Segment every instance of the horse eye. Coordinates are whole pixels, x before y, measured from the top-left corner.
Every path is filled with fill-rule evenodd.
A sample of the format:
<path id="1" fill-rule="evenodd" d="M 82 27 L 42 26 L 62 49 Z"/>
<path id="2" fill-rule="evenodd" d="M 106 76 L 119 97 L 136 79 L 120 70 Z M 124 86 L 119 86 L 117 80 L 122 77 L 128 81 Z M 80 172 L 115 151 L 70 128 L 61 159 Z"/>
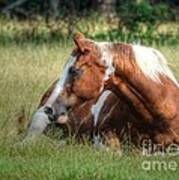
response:
<path id="1" fill-rule="evenodd" d="M 71 74 L 73 76 L 77 76 L 81 75 L 82 70 L 78 69 L 74 68 L 76 67 L 71 67 L 69 70 L 69 74 Z"/>
<path id="2" fill-rule="evenodd" d="M 74 74 L 75 73 L 75 69 L 72 65 L 72 67 L 70 67 L 69 72 L 69 74 Z"/>

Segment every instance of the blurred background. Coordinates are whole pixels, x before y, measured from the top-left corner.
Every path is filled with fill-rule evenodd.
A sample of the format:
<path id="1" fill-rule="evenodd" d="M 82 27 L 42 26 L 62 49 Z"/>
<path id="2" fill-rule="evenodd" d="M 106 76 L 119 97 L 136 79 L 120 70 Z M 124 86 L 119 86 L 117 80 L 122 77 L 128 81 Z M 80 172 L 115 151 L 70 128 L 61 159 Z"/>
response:
<path id="1" fill-rule="evenodd" d="M 140 43 L 150 45 L 154 44 L 161 45 L 165 44 L 176 45 L 179 40 L 179 0 L 0 0 L 0 43 L 5 44 L 11 42 L 22 43 L 31 41 L 35 43 L 58 42 L 66 42 L 74 32 L 79 31 L 83 32 L 89 37 L 99 40 L 118 41 Z"/>

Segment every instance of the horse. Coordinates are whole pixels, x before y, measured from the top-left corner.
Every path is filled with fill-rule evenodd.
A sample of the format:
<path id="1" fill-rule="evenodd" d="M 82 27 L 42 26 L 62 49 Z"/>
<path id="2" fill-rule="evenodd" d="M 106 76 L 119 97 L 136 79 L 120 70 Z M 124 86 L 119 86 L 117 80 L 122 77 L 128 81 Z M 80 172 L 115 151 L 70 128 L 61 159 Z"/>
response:
<path id="1" fill-rule="evenodd" d="M 60 101 L 67 107 L 74 106 L 83 100 L 87 100 L 100 95 L 103 90 L 109 89 L 126 102 L 131 110 L 131 113 L 136 117 L 138 125 L 143 132 L 147 133 L 154 143 L 160 144 L 166 146 L 172 143 L 179 143 L 179 84 L 167 64 L 167 61 L 163 54 L 154 48 L 136 45 L 121 43 L 96 42 L 85 38 L 84 34 L 78 33 L 74 37 L 74 41 L 76 45 L 76 49 L 72 53 L 69 62 L 68 71 L 64 81 L 59 82 L 60 88 L 55 98 L 59 97 Z"/>
<path id="2" fill-rule="evenodd" d="M 53 107 L 57 110 L 61 110 L 60 116 L 54 116 L 53 118 L 51 113 L 50 115 L 50 110 L 46 107 L 45 111 L 48 115 L 49 120 L 54 121 L 56 126 L 62 129 L 64 133 L 64 136 L 73 136 L 79 142 L 83 141 L 84 139 L 88 139 L 93 141 L 96 146 L 109 147 L 115 150 L 120 148 L 122 143 L 127 136 L 133 144 L 137 145 L 138 141 L 141 137 L 138 136 L 138 132 L 136 130 L 134 136 L 134 125 L 131 120 L 133 118 L 131 115 L 129 119 L 129 111 L 127 106 L 111 91 L 107 90 L 102 93 L 99 98 L 98 104 L 95 104 L 98 97 L 88 100 L 87 100 L 77 106 L 72 108 L 68 113 L 68 115 L 62 111 L 60 104 L 56 103 L 57 104 Z M 38 109 L 41 109 L 45 104 L 51 95 L 58 81 L 56 79 L 48 89 L 43 95 L 38 106 Z M 34 128 L 36 126 L 35 131 L 42 132 L 42 129 L 40 131 L 34 123 L 33 120 L 29 131 L 34 133 Z M 92 115 L 92 109 L 97 111 L 96 107 L 98 107 L 98 112 L 94 113 L 94 118 Z M 48 126 L 44 126 L 43 131 L 45 132 Z M 39 126 L 39 120 L 38 123 Z"/>
<path id="3" fill-rule="evenodd" d="M 43 118 L 45 123 L 48 118 L 47 114 L 45 112 L 46 108 L 49 109 L 51 114 L 55 113 L 54 110 L 54 106 L 58 100 L 64 109 L 69 109 L 78 105 L 83 102 L 100 96 L 103 91 L 109 89 L 127 104 L 130 111 L 135 118 L 135 123 L 139 130 L 147 134 L 152 140 L 155 143 L 161 144 L 165 146 L 175 142 L 179 143 L 179 92 L 178 83 L 169 67 L 165 58 L 159 51 L 153 48 L 144 46 L 121 43 L 100 42 L 96 42 L 86 38 L 83 34 L 79 33 L 74 35 L 74 40 L 76 47 L 72 52 L 64 71 L 63 76 L 57 83 L 50 97 L 39 112 Z M 98 112 L 98 107 L 94 106 L 92 113 Z M 97 100 L 96 104 L 101 104 Z M 61 116 L 57 113 L 59 118 Z"/>

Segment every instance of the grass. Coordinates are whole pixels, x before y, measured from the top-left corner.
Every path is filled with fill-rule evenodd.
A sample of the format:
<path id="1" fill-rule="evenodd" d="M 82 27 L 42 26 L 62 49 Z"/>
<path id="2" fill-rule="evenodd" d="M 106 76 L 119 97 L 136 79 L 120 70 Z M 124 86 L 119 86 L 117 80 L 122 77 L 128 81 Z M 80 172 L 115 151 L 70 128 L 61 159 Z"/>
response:
<path id="1" fill-rule="evenodd" d="M 147 45 L 150 44 L 156 44 L 162 45 L 166 44 L 169 45 L 178 44 L 179 30 L 179 23 L 175 22 L 162 23 L 155 28 L 149 32 L 145 31 L 148 29 L 145 24 L 141 24 L 140 27 L 141 31 L 137 30 L 132 32 L 128 30 L 124 27 L 123 28 L 119 27 L 119 21 L 118 17 L 110 19 L 106 18 L 95 13 L 90 16 L 86 17 L 75 18 L 73 25 L 74 32 L 78 31 L 82 32 L 92 38 L 100 40 L 115 41 L 140 42 Z M 11 19 L 5 18 L 0 16 L 0 45 L 8 45 L 14 42 L 18 44 L 29 42 L 35 42 L 36 44 L 51 43 L 58 43 L 59 38 L 61 42 L 67 42 L 67 36 L 69 41 L 72 33 L 68 34 L 69 22 L 63 19 L 56 21 L 51 20 L 46 22 L 44 18 L 40 17 L 35 20 L 23 20 L 19 21 L 15 19 Z"/>
<path id="2" fill-rule="evenodd" d="M 65 145 L 61 144 L 64 142 L 45 137 L 41 137 L 35 141 L 25 145 L 21 143 L 22 136 L 18 135 L 16 118 L 19 111 L 24 107 L 26 116 L 29 120 L 37 105 L 41 96 L 50 84 L 58 77 L 69 54 L 72 48 L 71 46 L 52 44 L 35 45 L 29 42 L 29 44 L 19 45 L 13 44 L 4 46 L 0 46 L 0 102 L 0 179 L 8 179 L 10 180 L 23 179 L 27 180 L 44 179 L 52 180 L 57 179 L 71 179 L 75 180 L 92 179 L 114 179 L 118 180 L 137 179 L 145 180 L 149 179 L 154 180 L 160 180 L 177 179 L 179 176 L 179 157 L 175 156 L 155 157 L 145 157 L 136 152 L 125 153 L 121 156 L 116 153 L 97 150 L 87 143 L 86 145 L 77 145 L 72 143 Z M 170 65 L 179 80 L 179 47 L 160 47 L 159 49 L 164 53 L 169 60 Z M 144 161 L 153 162 L 160 162 L 164 161 L 168 163 L 175 161 L 178 165 L 177 171 L 161 169 L 147 171 L 142 169 L 142 164 Z"/>

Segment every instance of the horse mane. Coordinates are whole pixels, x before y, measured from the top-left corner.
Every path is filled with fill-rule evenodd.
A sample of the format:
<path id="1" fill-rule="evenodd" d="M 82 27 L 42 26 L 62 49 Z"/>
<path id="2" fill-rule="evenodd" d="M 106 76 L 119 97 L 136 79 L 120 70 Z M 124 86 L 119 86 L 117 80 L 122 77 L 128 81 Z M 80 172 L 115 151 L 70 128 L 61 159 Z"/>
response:
<path id="1" fill-rule="evenodd" d="M 101 53 L 101 59 L 102 63 L 108 67 L 106 73 L 105 78 L 106 80 L 109 76 L 111 74 L 114 72 L 114 68 L 112 64 L 113 58 L 112 54 L 114 51 L 114 54 L 119 53 L 123 53 L 128 56 L 130 60 L 134 59 L 136 63 L 141 70 L 144 74 L 145 76 L 158 83 L 161 83 L 160 76 L 165 76 L 169 78 L 178 88 L 179 86 L 179 85 L 176 79 L 168 65 L 166 59 L 162 53 L 155 49 L 154 48 L 131 44 L 103 42 L 95 42 Z"/>
<path id="2" fill-rule="evenodd" d="M 133 52 L 134 54 L 135 60 L 137 64 L 145 75 L 154 81 L 160 83 L 160 75 L 168 77 L 171 81 L 172 80 L 178 87 L 179 85 L 175 77 L 172 72 L 167 63 L 167 61 L 163 54 L 157 50 L 153 48 L 137 45 L 132 45 Z"/>

